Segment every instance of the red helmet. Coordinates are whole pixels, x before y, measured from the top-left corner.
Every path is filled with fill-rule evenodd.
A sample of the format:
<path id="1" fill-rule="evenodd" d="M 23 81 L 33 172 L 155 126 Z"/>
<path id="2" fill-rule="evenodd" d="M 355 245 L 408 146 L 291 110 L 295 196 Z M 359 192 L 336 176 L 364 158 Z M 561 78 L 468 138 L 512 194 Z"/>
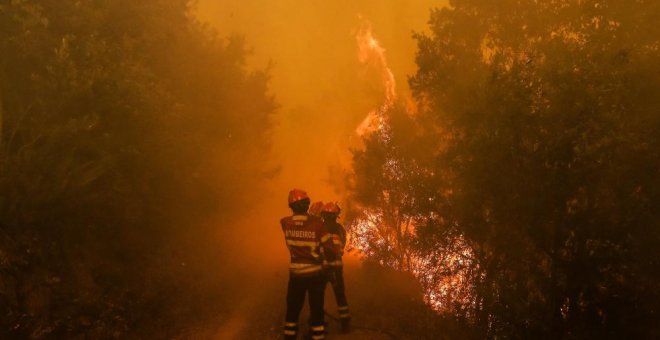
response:
<path id="1" fill-rule="evenodd" d="M 306 199 L 310 200 L 309 199 L 309 197 L 305 191 L 298 189 L 294 189 L 289 192 L 288 199 L 288 203 L 291 204 L 298 201 Z"/>
<path id="2" fill-rule="evenodd" d="M 322 213 L 339 214 L 341 209 L 339 207 L 337 203 L 329 202 L 330 203 L 326 203 L 321 210 L 321 214 Z"/>
<path id="3" fill-rule="evenodd" d="M 325 204 L 321 201 L 316 201 L 318 202 L 314 202 L 309 208 L 308 212 L 311 216 L 312 215 L 318 216 L 320 213 L 324 205 Z"/>

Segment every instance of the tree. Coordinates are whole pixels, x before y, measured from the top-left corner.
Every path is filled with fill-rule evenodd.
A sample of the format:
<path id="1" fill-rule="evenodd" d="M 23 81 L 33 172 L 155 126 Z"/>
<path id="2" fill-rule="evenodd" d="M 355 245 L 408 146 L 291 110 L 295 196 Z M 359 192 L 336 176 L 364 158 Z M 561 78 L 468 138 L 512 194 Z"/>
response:
<path id="1" fill-rule="evenodd" d="M 593 1 L 519 2 L 453 1 L 450 8 L 432 11 L 429 35 L 418 35 L 417 73 L 410 79 L 421 112 L 414 117 L 419 132 L 408 149 L 421 148 L 436 140 L 424 157 L 412 156 L 408 163 L 423 160 L 425 176 L 414 175 L 408 182 L 427 183 L 429 196 L 402 187 L 398 197 L 416 197 L 411 209 L 427 219 L 415 231 L 419 252 L 431 255 L 443 246 L 438 240 L 447 240 L 448 230 L 456 230 L 470 248 L 471 269 L 464 278 L 474 293 L 472 303 L 460 314 L 478 325 L 486 337 L 612 337 L 631 334 L 641 337 L 656 337 L 659 330 L 652 320 L 657 319 L 659 263 L 651 255 L 660 243 L 657 206 L 658 194 L 660 105 L 657 92 L 660 72 L 657 62 L 660 33 L 655 23 L 660 17 L 659 5 L 653 2 Z M 356 188 L 367 179 L 356 171 Z M 356 168 L 366 166 L 362 156 L 355 158 Z M 368 144 L 362 154 L 377 152 Z"/>
<path id="2" fill-rule="evenodd" d="M 122 337 L 139 334 L 173 336 L 181 332 L 192 310 L 202 316 L 210 293 L 201 291 L 200 273 L 213 258 L 220 257 L 210 237 L 215 231 L 205 219 L 221 213 L 231 219 L 233 209 L 246 203 L 243 189 L 257 186 L 263 170 L 263 151 L 269 146 L 270 117 L 276 105 L 267 93 L 268 76 L 264 71 L 249 72 L 244 65 L 245 49 L 241 38 L 221 39 L 189 15 L 189 0 L 163 1 L 4 1 L 0 5 L 0 127 L 0 302 L 0 335 L 11 337 Z M 226 164 L 216 159 L 231 159 Z"/>

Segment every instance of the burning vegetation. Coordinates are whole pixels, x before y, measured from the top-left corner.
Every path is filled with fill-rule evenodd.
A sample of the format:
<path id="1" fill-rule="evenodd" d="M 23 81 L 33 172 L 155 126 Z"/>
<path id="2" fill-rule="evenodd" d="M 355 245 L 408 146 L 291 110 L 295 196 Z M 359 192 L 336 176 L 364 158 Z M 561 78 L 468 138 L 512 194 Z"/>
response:
<path id="1" fill-rule="evenodd" d="M 426 302 L 433 308 L 441 312 L 449 312 L 458 305 L 461 309 L 475 303 L 474 296 L 467 278 L 467 271 L 473 261 L 472 252 L 461 235 L 445 236 L 446 246 L 437 248 L 428 255 L 415 251 L 412 242 L 416 235 L 417 224 L 425 222 L 425 215 L 411 215 L 401 211 L 401 204 L 406 199 L 398 196 L 397 188 L 386 188 L 382 193 L 378 206 L 373 208 L 363 207 L 357 216 L 353 217 L 350 227 L 352 244 L 355 249 L 368 258 L 376 259 L 382 265 L 413 274 L 423 286 Z M 371 25 L 364 21 L 356 36 L 358 48 L 358 58 L 361 63 L 379 69 L 382 82 L 384 100 L 380 106 L 368 114 L 356 130 L 356 134 L 364 138 L 373 133 L 375 138 L 386 143 L 392 138 L 387 119 L 397 101 L 396 83 L 393 74 L 386 61 L 385 50 L 373 35 Z M 390 181 L 403 181 L 409 170 L 402 167 L 398 160 L 392 158 L 385 161 L 381 169 L 383 177 Z M 408 108 L 398 108 L 409 115 Z"/>

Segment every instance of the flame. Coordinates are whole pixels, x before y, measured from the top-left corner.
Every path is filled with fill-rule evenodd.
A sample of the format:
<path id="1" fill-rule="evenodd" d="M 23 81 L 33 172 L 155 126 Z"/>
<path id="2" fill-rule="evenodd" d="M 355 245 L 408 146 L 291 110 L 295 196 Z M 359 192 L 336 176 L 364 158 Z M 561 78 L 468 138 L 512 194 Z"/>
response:
<path id="1" fill-rule="evenodd" d="M 380 118 L 377 110 L 371 110 L 359 125 L 356 129 L 356 133 L 360 136 L 362 136 L 367 133 L 371 132 L 377 129 L 380 125 Z"/>
<path id="2" fill-rule="evenodd" d="M 365 64 L 374 65 L 380 72 L 383 84 L 385 99 L 383 103 L 376 109 L 370 112 L 363 120 L 356 129 L 356 133 L 360 136 L 381 129 L 384 125 L 384 114 L 393 106 L 396 99 L 396 83 L 393 73 L 389 67 L 385 55 L 385 50 L 374 37 L 370 23 L 364 20 L 356 35 L 356 40 L 358 48 L 358 59 L 360 63 Z"/>

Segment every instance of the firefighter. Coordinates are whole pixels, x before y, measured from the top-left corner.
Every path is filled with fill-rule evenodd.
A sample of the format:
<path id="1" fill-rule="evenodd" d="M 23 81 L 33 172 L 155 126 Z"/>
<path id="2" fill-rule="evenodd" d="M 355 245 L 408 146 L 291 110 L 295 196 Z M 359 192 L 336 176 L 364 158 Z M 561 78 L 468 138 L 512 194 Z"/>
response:
<path id="1" fill-rule="evenodd" d="M 339 251 L 335 257 L 334 261 L 328 260 L 327 266 L 330 268 L 328 280 L 332 285 L 338 309 L 338 314 L 340 319 L 342 332 L 347 333 L 350 329 L 350 316 L 349 309 L 345 293 L 345 289 L 343 275 L 343 267 L 342 256 L 346 243 L 346 232 L 343 226 L 337 221 L 340 211 L 339 206 L 335 203 L 330 202 L 325 204 L 321 210 L 321 215 L 324 221 L 325 228 L 332 236 L 333 242 Z"/>
<path id="2" fill-rule="evenodd" d="M 320 216 L 320 212 L 324 205 L 325 204 L 321 201 L 317 201 L 310 205 L 308 212 L 309 215 Z"/>
<path id="3" fill-rule="evenodd" d="M 311 340 L 324 339 L 325 334 L 324 315 L 324 294 L 326 279 L 323 266 L 324 258 L 328 261 L 335 261 L 339 249 L 332 239 L 332 235 L 325 231 L 323 222 L 320 217 L 308 215 L 310 200 L 306 192 L 298 189 L 289 191 L 288 202 L 294 215 L 281 218 L 281 225 L 290 255 L 291 261 L 289 269 L 289 278 L 286 299 L 287 303 L 284 335 L 285 339 L 296 339 L 298 334 L 298 319 L 305 300 L 305 296 L 308 295 L 310 311 Z"/>

